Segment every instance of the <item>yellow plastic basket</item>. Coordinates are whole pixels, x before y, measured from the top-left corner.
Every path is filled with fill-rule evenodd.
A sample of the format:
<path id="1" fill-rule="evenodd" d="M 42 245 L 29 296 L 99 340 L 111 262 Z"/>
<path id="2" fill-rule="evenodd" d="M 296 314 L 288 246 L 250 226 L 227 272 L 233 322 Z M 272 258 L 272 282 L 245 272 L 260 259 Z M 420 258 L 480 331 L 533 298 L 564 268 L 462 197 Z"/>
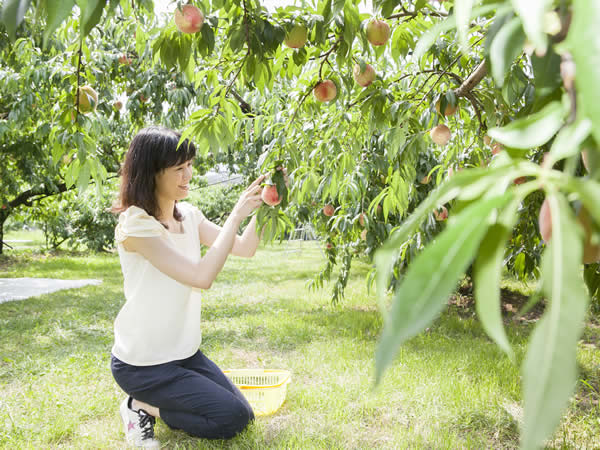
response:
<path id="1" fill-rule="evenodd" d="M 244 395 L 254 410 L 255 415 L 268 415 L 277 411 L 281 406 L 285 400 L 287 388 L 287 384 L 291 381 L 291 372 L 284 370 L 252 369 L 233 369 L 223 371 L 241 391 Z"/>

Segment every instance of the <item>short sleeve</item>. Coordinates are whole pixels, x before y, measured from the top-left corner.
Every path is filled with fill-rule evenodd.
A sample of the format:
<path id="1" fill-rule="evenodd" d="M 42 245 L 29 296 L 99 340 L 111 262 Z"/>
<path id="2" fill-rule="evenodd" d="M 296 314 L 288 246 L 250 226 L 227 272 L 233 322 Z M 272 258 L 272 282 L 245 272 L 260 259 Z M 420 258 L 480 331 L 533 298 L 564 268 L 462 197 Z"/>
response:
<path id="1" fill-rule="evenodd" d="M 201 224 L 203 221 L 207 220 L 203 213 L 201 212 L 199 208 L 187 202 L 179 202 L 177 205 L 184 214 L 185 215 L 190 214 L 194 216 L 194 219 L 197 224 Z"/>
<path id="2" fill-rule="evenodd" d="M 153 217 L 148 214 L 145 210 L 135 206 L 131 206 L 119 215 L 118 223 L 115 229 L 115 242 L 119 244 L 129 237 L 155 237 L 164 235 L 167 232 L 164 226 Z"/>

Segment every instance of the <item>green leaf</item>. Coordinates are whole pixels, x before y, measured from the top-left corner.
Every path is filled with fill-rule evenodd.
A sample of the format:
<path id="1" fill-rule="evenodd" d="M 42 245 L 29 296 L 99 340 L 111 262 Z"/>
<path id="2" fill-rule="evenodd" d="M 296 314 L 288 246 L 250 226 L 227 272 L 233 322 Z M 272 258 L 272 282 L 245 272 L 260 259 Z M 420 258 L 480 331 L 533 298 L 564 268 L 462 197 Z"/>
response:
<path id="1" fill-rule="evenodd" d="M 67 17 L 70 15 L 72 10 L 75 5 L 75 0 L 47 0 L 46 4 L 47 22 L 43 37 L 44 45 L 45 46 L 48 39 Z"/>
<path id="2" fill-rule="evenodd" d="M 468 51 L 468 47 L 467 38 L 471 11 L 475 0 L 455 0 L 455 11 L 457 27 L 459 39 L 459 44 L 462 52 L 465 53 Z"/>
<path id="3" fill-rule="evenodd" d="M 566 199 L 561 195 L 551 195 L 546 196 L 550 203 L 552 222 L 552 239 L 546 249 L 542 258 L 542 290 L 549 299 L 549 306 L 531 336 L 523 368 L 524 420 L 521 446 L 526 449 L 542 447 L 545 439 L 551 437 L 572 394 L 577 380 L 577 363 L 576 358 L 577 342 L 582 331 L 589 300 L 582 276 L 581 258 L 583 252 L 581 230 L 574 218 Z"/>
<path id="4" fill-rule="evenodd" d="M 80 23 L 81 35 L 81 39 L 88 35 L 93 28 L 98 24 L 102 16 L 103 10 L 107 3 L 105 0 L 79 0 L 78 4 L 81 10 Z"/>
<path id="5" fill-rule="evenodd" d="M 384 298 L 396 258 L 400 251 L 402 246 L 416 230 L 433 209 L 454 199 L 461 195 L 468 199 L 477 198 L 495 186 L 499 186 L 499 180 L 503 177 L 508 177 L 512 180 L 517 176 L 515 168 L 510 166 L 503 166 L 478 169 L 464 170 L 456 174 L 448 181 L 432 192 L 397 229 L 393 230 L 386 242 L 375 253 L 374 260 L 377 268 L 376 279 L 377 294 L 379 303 L 383 303 Z M 379 196 L 372 201 L 370 208 L 375 208 L 375 204 L 379 202 Z"/>
<path id="6" fill-rule="evenodd" d="M 500 296 L 500 283 L 502 274 L 504 254 L 507 239 L 509 238 L 512 227 L 508 228 L 501 224 L 494 224 L 487 232 L 482 241 L 474 267 L 474 290 L 477 314 L 487 334 L 496 342 L 498 346 L 512 358 L 513 352 L 505 332 L 502 319 Z"/>
<path id="7" fill-rule="evenodd" d="M 513 196 L 510 191 L 501 196 L 473 202 L 453 219 L 449 221 L 446 229 L 421 253 L 412 261 L 404 278 L 396 290 L 391 310 L 387 318 L 376 353 L 376 382 L 379 382 L 386 367 L 390 365 L 398 349 L 402 343 L 422 330 L 436 317 L 446 303 L 449 295 L 473 258 L 478 247 L 489 226 L 488 219 L 495 209 L 503 206 Z"/>
<path id="8" fill-rule="evenodd" d="M 489 136 L 510 147 L 517 149 L 528 149 L 540 146 L 544 144 L 550 140 L 562 126 L 565 110 L 560 102 L 556 101 L 549 104 L 541 110 L 536 113 L 519 120 L 514 121 L 502 128 L 493 128 L 488 131 Z"/>
<path id="9" fill-rule="evenodd" d="M 2 22 L 5 26 L 10 38 L 14 41 L 16 34 L 16 30 L 23 20 L 26 12 L 30 5 L 31 0 L 4 0 L 1 12 L 1 16 Z"/>
<path id="10" fill-rule="evenodd" d="M 558 161 L 578 154 L 580 150 L 580 146 L 589 135 L 592 130 L 592 124 L 590 120 L 586 119 L 582 119 L 565 126 L 558 134 L 553 143 L 548 156 L 547 157 L 551 159 L 546 164 L 551 167 Z"/>
<path id="11" fill-rule="evenodd" d="M 561 86 L 562 82 L 560 74 L 560 57 L 551 47 L 543 57 L 538 57 L 535 53 L 531 55 L 531 59 L 534 76 L 535 91 L 535 95 L 538 100 L 552 94 L 557 89 Z"/>
<path id="12" fill-rule="evenodd" d="M 417 44 L 413 56 L 413 61 L 418 61 L 435 42 L 441 33 L 456 28 L 456 17 L 452 15 L 435 25 L 422 35 Z M 469 17 L 471 19 L 488 14 L 489 13 L 498 9 L 502 5 L 499 3 L 494 3 L 492 4 L 483 6 L 472 9 L 471 13 Z"/>
<path id="13" fill-rule="evenodd" d="M 547 38 L 543 30 L 544 18 L 546 12 L 552 5 L 552 0 L 512 0 L 512 4 L 515 11 L 520 17 L 523 23 L 524 28 L 528 38 L 538 51 L 545 52 L 547 47 Z"/>
<path id="14" fill-rule="evenodd" d="M 596 141 L 600 143 L 600 99 L 598 87 L 598 81 L 600 77 L 600 35 L 597 29 L 600 19 L 600 3 L 596 0 L 573 0 L 573 19 L 569 29 L 568 42 L 577 70 L 575 81 L 578 95 L 578 105 L 585 116 L 592 120 L 593 126 L 593 134 Z"/>
<path id="15" fill-rule="evenodd" d="M 502 27 L 495 36 L 490 47 L 490 60 L 492 73 L 495 83 L 499 86 L 503 86 L 505 77 L 511 66 L 513 61 L 522 53 L 523 45 L 525 38 L 522 28 L 521 20 L 515 17 L 505 24 Z"/>

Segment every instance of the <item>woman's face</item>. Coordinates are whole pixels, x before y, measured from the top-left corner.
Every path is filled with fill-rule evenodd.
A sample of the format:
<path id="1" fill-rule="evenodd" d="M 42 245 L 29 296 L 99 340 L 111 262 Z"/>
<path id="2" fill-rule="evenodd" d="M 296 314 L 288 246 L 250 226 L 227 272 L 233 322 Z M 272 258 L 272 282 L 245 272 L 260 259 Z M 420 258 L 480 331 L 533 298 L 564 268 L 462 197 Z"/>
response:
<path id="1" fill-rule="evenodd" d="M 189 182 L 192 177 L 192 173 L 193 169 L 192 160 L 189 160 L 181 164 L 164 169 L 155 176 L 156 184 L 156 195 L 170 200 L 183 200 L 188 196 L 189 190 Z"/>

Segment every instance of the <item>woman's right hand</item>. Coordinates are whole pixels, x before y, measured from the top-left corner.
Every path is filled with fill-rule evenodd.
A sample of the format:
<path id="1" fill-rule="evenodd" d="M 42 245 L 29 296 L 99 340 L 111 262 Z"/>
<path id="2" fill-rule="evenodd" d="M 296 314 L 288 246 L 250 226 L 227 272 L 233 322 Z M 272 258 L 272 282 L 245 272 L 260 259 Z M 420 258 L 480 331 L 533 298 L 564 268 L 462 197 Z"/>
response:
<path id="1" fill-rule="evenodd" d="M 243 192 L 233 209 L 232 214 L 238 215 L 242 220 L 248 216 L 263 203 L 261 198 L 262 188 L 259 184 L 265 179 L 266 175 L 261 175 Z"/>

